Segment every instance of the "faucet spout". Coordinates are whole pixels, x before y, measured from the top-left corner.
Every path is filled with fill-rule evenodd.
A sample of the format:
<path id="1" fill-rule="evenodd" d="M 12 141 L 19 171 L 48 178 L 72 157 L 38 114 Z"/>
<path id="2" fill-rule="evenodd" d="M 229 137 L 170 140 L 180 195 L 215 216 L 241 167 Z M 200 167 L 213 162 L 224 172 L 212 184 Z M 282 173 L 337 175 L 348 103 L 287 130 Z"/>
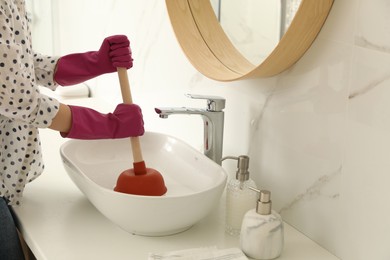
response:
<path id="1" fill-rule="evenodd" d="M 181 114 L 186 115 L 199 115 L 202 117 L 204 125 L 204 138 L 203 151 L 205 155 L 217 163 L 221 164 L 223 144 L 224 121 L 224 117 L 225 99 L 219 97 L 215 97 L 198 95 L 186 95 L 191 98 L 203 99 L 207 99 L 208 103 L 207 109 L 194 108 L 182 107 L 175 107 L 155 108 L 155 112 L 159 115 L 160 118 L 167 118 L 171 115 Z"/>
<path id="2" fill-rule="evenodd" d="M 203 109 L 192 108 L 182 107 L 167 107 L 165 108 L 155 108 L 155 112 L 159 115 L 160 118 L 168 118 L 168 116 L 175 114 L 189 114 L 187 115 L 196 114 L 201 115 L 206 113 L 207 111 Z"/>

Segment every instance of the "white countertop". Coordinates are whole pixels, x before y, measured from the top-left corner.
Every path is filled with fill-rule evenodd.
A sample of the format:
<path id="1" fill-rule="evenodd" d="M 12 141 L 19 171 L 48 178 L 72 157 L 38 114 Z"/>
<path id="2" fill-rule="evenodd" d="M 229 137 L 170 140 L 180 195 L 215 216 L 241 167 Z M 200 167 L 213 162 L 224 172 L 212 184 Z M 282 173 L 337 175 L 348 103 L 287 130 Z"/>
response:
<path id="1" fill-rule="evenodd" d="M 239 238 L 228 235 L 224 232 L 224 203 L 201 222 L 184 232 L 174 235 L 162 237 L 144 237 L 130 234 L 122 230 L 105 217 L 98 211 L 93 206 L 71 181 L 62 165 L 59 150 L 60 145 L 67 140 L 61 138 L 58 133 L 45 129 L 40 131 L 46 168 L 44 173 L 35 181 L 27 185 L 22 206 L 15 208 L 15 212 L 19 220 L 21 231 L 27 243 L 38 260 L 97 260 L 101 259 L 130 260 L 142 260 L 148 258 L 148 253 L 166 252 L 201 247 L 216 246 L 220 249 L 239 247 Z M 285 223 L 285 247 L 280 260 L 336 260 L 337 258 L 289 225 Z M 94 99 L 88 99 L 93 106 Z"/>

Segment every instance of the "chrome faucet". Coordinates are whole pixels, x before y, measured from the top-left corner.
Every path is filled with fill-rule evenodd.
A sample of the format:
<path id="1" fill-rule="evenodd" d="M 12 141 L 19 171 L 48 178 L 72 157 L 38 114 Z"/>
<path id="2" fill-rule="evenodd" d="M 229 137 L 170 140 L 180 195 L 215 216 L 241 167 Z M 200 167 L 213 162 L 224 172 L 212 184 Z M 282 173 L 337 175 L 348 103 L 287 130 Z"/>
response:
<path id="1" fill-rule="evenodd" d="M 194 114 L 199 115 L 202 117 L 204 124 L 204 154 L 218 164 L 221 164 L 223 143 L 224 121 L 224 117 L 225 99 L 217 96 L 206 96 L 202 95 L 186 94 L 187 97 L 194 99 L 207 99 L 207 109 L 194 108 L 180 107 L 175 107 L 155 108 L 156 113 L 159 114 L 159 118 L 168 118 L 168 116 L 175 114 L 185 114 L 190 115 Z"/>

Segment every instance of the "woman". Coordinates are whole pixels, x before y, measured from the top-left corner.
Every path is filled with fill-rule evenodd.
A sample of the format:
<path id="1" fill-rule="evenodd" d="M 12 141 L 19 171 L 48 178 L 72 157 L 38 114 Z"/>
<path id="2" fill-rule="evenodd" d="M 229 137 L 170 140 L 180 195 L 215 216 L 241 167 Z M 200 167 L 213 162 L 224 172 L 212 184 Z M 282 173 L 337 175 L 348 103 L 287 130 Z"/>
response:
<path id="1" fill-rule="evenodd" d="M 113 113 L 103 114 L 88 108 L 76 106 L 68 106 L 40 93 L 38 85 L 45 86 L 53 90 L 59 85 L 66 86 L 79 83 L 105 73 L 115 72 L 117 67 L 124 67 L 128 69 L 132 67 L 131 51 L 127 37 L 123 35 L 117 35 L 106 38 L 98 51 L 67 55 L 61 58 L 44 56 L 33 52 L 31 40 L 31 35 L 26 14 L 24 0 L 0 0 L 0 154 L 0 259 L 24 259 L 12 216 L 10 207 L 21 203 L 22 196 L 25 185 L 33 180 L 41 174 L 44 168 L 40 145 L 38 128 L 49 128 L 60 132 L 63 137 L 82 139 L 122 138 L 132 136 L 138 136 L 144 133 L 141 109 L 136 105 L 119 104 Z"/>

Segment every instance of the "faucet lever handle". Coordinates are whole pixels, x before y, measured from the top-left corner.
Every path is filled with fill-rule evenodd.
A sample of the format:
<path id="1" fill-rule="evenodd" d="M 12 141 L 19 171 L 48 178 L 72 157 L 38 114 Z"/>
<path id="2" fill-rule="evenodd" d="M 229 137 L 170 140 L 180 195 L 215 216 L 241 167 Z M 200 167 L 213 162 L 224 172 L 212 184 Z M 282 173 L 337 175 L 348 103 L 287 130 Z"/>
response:
<path id="1" fill-rule="evenodd" d="M 215 96 L 204 95 L 192 94 L 186 94 L 187 97 L 194 99 L 206 99 L 207 101 L 207 110 L 209 111 L 218 112 L 222 111 L 225 107 L 225 103 L 226 101 L 223 97 Z"/>

